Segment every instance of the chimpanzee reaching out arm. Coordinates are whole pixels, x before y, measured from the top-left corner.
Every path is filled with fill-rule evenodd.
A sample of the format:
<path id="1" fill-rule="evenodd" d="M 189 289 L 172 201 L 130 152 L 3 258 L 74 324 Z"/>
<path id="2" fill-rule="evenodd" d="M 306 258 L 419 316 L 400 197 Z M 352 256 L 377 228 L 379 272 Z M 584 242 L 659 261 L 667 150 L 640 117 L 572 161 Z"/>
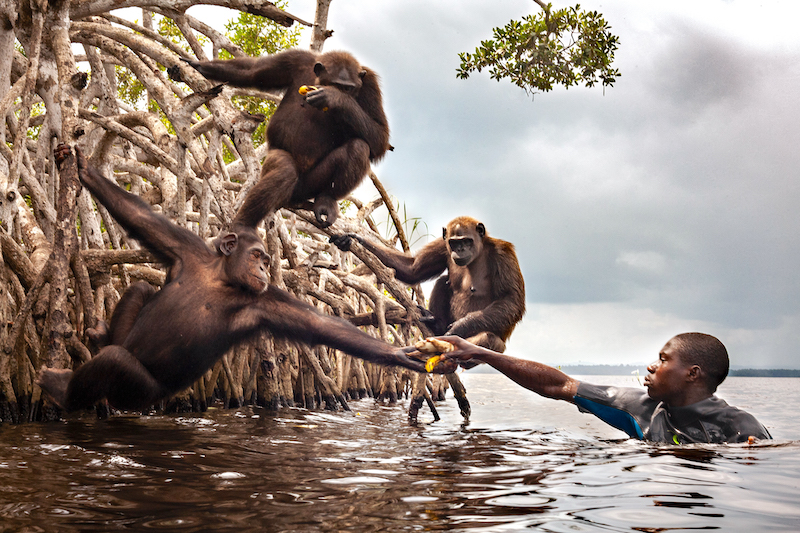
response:
<path id="1" fill-rule="evenodd" d="M 323 54 L 294 49 L 263 57 L 187 63 L 207 78 L 240 87 L 285 91 L 282 101 L 270 120 L 267 130 L 269 150 L 262 167 L 260 180 L 247 196 L 234 221 L 233 226 L 255 227 L 263 218 L 278 208 L 304 204 L 308 199 L 314 199 L 314 210 L 318 223 L 324 227 L 334 223 L 338 215 L 337 200 L 344 198 L 360 183 L 369 170 L 370 162 L 381 159 L 389 148 L 389 126 L 384 112 L 378 77 L 373 71 L 360 65 L 352 55 L 344 52 L 328 52 Z M 298 93 L 303 85 L 310 89 L 305 95 Z"/>
<path id="2" fill-rule="evenodd" d="M 188 387 L 208 370 L 232 346 L 265 331 L 288 339 L 327 345 L 372 362 L 401 365 L 419 371 L 424 370 L 423 364 L 406 357 L 408 349 L 396 348 L 366 334 L 344 320 L 322 314 L 284 291 L 269 285 L 269 256 L 256 232 L 248 227 L 224 234 L 218 239 L 218 251 L 210 250 L 198 236 L 150 210 L 145 202 L 107 180 L 76 150 L 80 179 L 126 230 L 159 257 L 165 258 L 172 267 L 170 279 L 160 291 L 143 290 L 141 285 L 132 286 L 119 303 L 112 319 L 112 329 L 107 336 L 112 343 L 102 348 L 98 355 L 74 371 L 42 369 L 37 382 L 58 405 L 70 411 L 89 406 L 104 397 L 118 409 L 141 409 Z M 54 153 L 59 166 L 72 154 L 69 147 L 60 145 Z"/>
<path id="3" fill-rule="evenodd" d="M 384 264 L 394 269 L 396 278 L 404 283 L 411 284 L 429 280 L 445 271 L 448 266 L 448 256 L 447 245 L 444 240 L 437 240 L 429 243 L 425 246 L 415 256 L 408 256 L 397 250 L 373 243 L 354 234 L 344 234 L 342 235 L 333 235 L 329 240 L 343 251 L 349 251 L 351 240 L 355 239 L 376 256 Z"/>
<path id="4" fill-rule="evenodd" d="M 126 230 L 130 236 L 138 241 L 160 259 L 174 276 L 178 272 L 174 270 L 181 267 L 177 263 L 181 257 L 188 254 L 211 255 L 211 252 L 199 236 L 174 224 L 167 218 L 154 212 L 146 202 L 137 196 L 130 194 L 121 197 L 120 193 L 124 191 L 117 185 L 100 174 L 94 166 L 91 165 L 76 147 L 81 183 L 88 188 L 95 197 Z M 68 148 L 62 145 L 57 149 L 56 156 L 63 159 L 68 156 Z"/>
<path id="5" fill-rule="evenodd" d="M 438 278 L 431 293 L 429 309 L 433 315 L 432 328 L 436 335 L 457 335 L 468 339 L 473 343 L 501 352 L 505 350 L 505 342 L 525 313 L 525 298 L 524 281 L 513 246 L 508 242 L 489 237 L 483 224 L 470 217 L 460 217 L 451 221 L 443 231 L 443 239 L 429 243 L 412 257 L 349 234 L 333 236 L 330 240 L 341 249 L 349 250 L 351 238 L 357 239 L 386 265 L 394 269 L 399 280 L 411 284 L 431 279 L 446 270 L 448 275 Z"/>

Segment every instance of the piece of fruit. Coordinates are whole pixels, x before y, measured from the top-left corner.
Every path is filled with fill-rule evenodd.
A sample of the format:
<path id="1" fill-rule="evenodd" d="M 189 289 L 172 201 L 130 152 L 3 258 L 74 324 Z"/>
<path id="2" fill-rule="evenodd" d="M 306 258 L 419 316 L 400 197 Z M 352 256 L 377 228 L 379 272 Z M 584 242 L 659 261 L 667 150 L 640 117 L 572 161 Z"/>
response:
<path id="1" fill-rule="evenodd" d="M 302 95 L 306 95 L 308 92 L 313 91 L 319 89 L 315 86 L 312 86 L 304 85 L 300 87 L 298 92 Z"/>
<path id="2" fill-rule="evenodd" d="M 426 361 L 425 368 L 428 373 L 432 372 L 434 368 L 438 363 L 442 357 L 439 355 L 437 355 L 430 358 Z"/>
<path id="3" fill-rule="evenodd" d="M 438 355 L 452 351 L 455 349 L 454 344 L 431 337 L 417 342 L 414 346 L 417 350 L 423 353 L 433 355 Z"/>

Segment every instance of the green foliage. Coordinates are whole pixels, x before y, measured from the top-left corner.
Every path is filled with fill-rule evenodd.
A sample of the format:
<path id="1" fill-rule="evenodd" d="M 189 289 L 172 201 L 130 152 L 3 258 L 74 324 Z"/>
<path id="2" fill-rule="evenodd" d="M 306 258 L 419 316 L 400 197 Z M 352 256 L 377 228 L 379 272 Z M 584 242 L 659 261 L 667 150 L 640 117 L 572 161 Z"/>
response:
<path id="1" fill-rule="evenodd" d="M 192 52 L 191 48 L 174 20 L 165 16 L 161 16 L 154 19 L 157 23 L 156 31 L 161 35 L 168 38 L 187 52 Z M 200 45 L 204 46 L 211 41 L 206 36 L 201 33 L 196 33 L 195 35 L 197 40 Z"/>
<path id="2" fill-rule="evenodd" d="M 147 102 L 145 87 L 128 68 L 117 65 L 115 67 L 118 86 L 118 97 L 136 109 L 142 109 L 146 106 L 150 112 L 159 112 L 156 102 Z M 163 16 L 155 16 L 154 20 L 157 32 L 162 36 L 166 37 L 186 51 L 191 52 L 191 48 L 173 19 Z M 198 32 L 197 37 L 199 43 L 204 45 L 209 42 L 208 38 Z"/>
<path id="3" fill-rule="evenodd" d="M 246 53 L 253 57 L 266 54 L 273 54 L 279 51 L 297 46 L 302 29 L 298 27 L 286 28 L 266 18 L 247 13 L 241 12 L 238 18 L 227 23 L 225 27 L 227 36 Z M 220 53 L 220 59 L 227 59 L 233 57 L 223 49 Z M 277 2 L 276 5 L 282 9 L 286 7 L 286 2 Z"/>
<path id="4" fill-rule="evenodd" d="M 46 105 L 40 101 L 38 102 L 34 102 L 31 106 L 30 116 L 31 122 L 29 123 L 29 127 L 26 133 L 28 139 L 37 140 L 41 131 L 42 125 L 41 124 L 34 125 L 34 119 L 46 113 Z"/>
<path id="5" fill-rule="evenodd" d="M 117 82 L 118 97 L 123 101 L 135 108 L 140 109 L 146 104 L 145 99 L 146 90 L 144 86 L 128 68 L 119 65 L 115 65 L 115 70 Z"/>
<path id="6" fill-rule="evenodd" d="M 552 4 L 548 4 L 539 14 L 525 16 L 521 21 L 512 20 L 504 28 L 494 28 L 492 40 L 482 41 L 474 54 L 466 53 L 459 54 L 461 64 L 457 71 L 457 77 L 467 79 L 472 72 L 488 68 L 491 78 L 499 80 L 507 78 L 527 92 L 547 92 L 559 84 L 567 88 L 574 85 L 584 84 L 590 88 L 600 81 L 603 86 L 612 86 L 621 72 L 611 67 L 620 37 L 611 34 L 609 25 L 599 12 L 581 10 L 580 5 L 551 11 Z"/>

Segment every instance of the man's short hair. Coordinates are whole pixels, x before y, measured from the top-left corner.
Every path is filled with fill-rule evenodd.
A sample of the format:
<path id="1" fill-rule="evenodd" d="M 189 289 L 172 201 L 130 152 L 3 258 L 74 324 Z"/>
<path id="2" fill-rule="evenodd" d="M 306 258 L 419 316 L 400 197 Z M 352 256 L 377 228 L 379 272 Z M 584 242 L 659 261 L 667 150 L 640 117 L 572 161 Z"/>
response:
<path id="1" fill-rule="evenodd" d="M 681 344 L 680 356 L 683 363 L 689 365 L 698 365 L 707 377 L 706 383 L 711 393 L 715 392 L 717 388 L 726 378 L 729 370 L 729 358 L 725 346 L 715 336 L 694 332 L 681 334 L 675 337 Z"/>

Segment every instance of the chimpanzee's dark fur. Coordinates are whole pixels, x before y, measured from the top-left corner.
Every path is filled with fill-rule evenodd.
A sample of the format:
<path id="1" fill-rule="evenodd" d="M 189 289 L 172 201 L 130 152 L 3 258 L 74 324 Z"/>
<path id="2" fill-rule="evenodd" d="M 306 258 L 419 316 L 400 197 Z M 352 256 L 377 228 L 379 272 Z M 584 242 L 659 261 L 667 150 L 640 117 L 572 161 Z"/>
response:
<path id="1" fill-rule="evenodd" d="M 239 87 L 285 91 L 282 101 L 271 118 L 267 130 L 269 150 L 262 168 L 260 181 L 249 193 L 233 224 L 254 227 L 268 214 L 281 207 L 303 204 L 314 198 L 314 211 L 318 222 L 325 227 L 332 224 L 338 216 L 337 201 L 351 192 L 367 174 L 371 161 L 379 160 L 389 148 L 389 127 L 384 113 L 378 77 L 373 71 L 360 65 L 350 53 L 336 51 L 320 54 L 305 50 L 293 49 L 269 56 L 188 63 L 205 77 Z M 302 85 L 318 87 L 304 96 L 298 92 Z"/>
<path id="2" fill-rule="evenodd" d="M 119 409 L 142 409 L 187 387 L 207 371 L 232 346 L 267 330 L 277 336 L 314 344 L 324 344 L 373 362 L 402 365 L 417 370 L 423 370 L 422 364 L 406 357 L 407 349 L 396 348 L 366 334 L 344 320 L 325 315 L 269 283 L 269 258 L 259 237 L 253 229 L 225 233 L 218 239 L 218 250 L 211 250 L 199 236 L 153 212 L 145 202 L 104 177 L 76 150 L 80 180 L 131 235 L 164 262 L 170 273 L 167 283 L 157 292 L 136 284 L 122 298 L 115 311 L 108 331 L 96 331 L 95 337 L 109 343 L 97 355 L 74 371 L 42 369 L 37 383 L 59 405 L 69 411 L 89 406 L 103 398 Z M 62 145 L 56 149 L 55 156 L 60 165 L 72 154 L 69 147 Z"/>

